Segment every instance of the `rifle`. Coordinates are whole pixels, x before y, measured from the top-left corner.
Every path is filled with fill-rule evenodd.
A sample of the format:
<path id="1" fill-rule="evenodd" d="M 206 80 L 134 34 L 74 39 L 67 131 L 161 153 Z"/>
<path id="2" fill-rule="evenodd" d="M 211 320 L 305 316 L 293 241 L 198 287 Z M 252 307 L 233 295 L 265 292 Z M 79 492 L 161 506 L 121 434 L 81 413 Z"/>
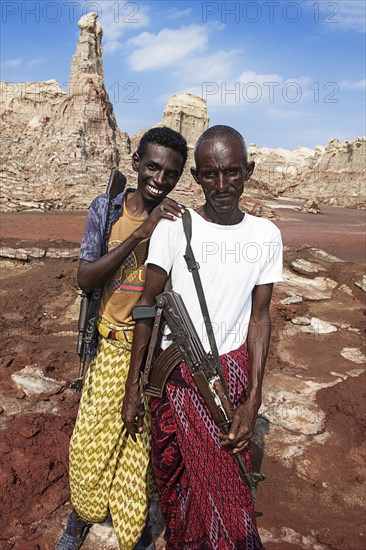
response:
<path id="1" fill-rule="evenodd" d="M 81 300 L 78 324 L 78 330 L 77 353 L 80 359 L 80 363 L 78 377 L 70 386 L 77 391 L 81 391 L 83 384 L 88 348 L 94 337 L 99 309 L 104 287 L 94 289 L 91 293 L 81 292 Z M 106 191 L 109 201 L 103 236 L 103 256 L 107 251 L 107 240 L 111 216 L 113 212 L 113 199 L 124 190 L 126 183 L 126 178 L 118 169 L 114 168 L 111 171 Z"/>
<path id="2" fill-rule="evenodd" d="M 212 353 L 206 353 L 186 308 L 181 296 L 173 291 L 166 291 L 156 297 L 157 306 L 154 327 L 156 333 L 163 317 L 168 324 L 171 331 L 172 339 L 174 343 L 157 357 L 160 365 L 164 363 L 163 358 L 164 353 L 171 356 L 175 354 L 174 348 L 178 348 L 180 360 L 184 360 L 189 368 L 193 378 L 202 397 L 213 419 L 223 433 L 228 434 L 233 416 L 233 412 L 227 391 L 219 375 Z M 156 396 L 160 394 L 162 377 L 166 379 L 165 373 L 156 368 L 151 368 L 149 354 L 142 377 L 142 380 L 147 394 Z M 238 464 L 240 472 L 249 489 L 253 503 L 255 502 L 256 485 L 267 477 L 263 474 L 248 471 L 240 454 L 236 452 L 234 456 Z"/>

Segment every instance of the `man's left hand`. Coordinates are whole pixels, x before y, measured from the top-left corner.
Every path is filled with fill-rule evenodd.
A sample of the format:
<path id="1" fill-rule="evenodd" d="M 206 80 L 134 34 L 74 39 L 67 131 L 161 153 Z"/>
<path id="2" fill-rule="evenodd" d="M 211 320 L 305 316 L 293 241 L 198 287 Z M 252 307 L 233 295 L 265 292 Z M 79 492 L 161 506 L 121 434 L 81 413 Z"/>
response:
<path id="1" fill-rule="evenodd" d="M 257 407 L 247 401 L 239 406 L 235 411 L 232 423 L 228 434 L 225 434 L 219 431 L 219 436 L 222 446 L 227 446 L 232 448 L 233 453 L 241 452 L 247 447 L 254 432 L 255 423 L 257 415 Z"/>

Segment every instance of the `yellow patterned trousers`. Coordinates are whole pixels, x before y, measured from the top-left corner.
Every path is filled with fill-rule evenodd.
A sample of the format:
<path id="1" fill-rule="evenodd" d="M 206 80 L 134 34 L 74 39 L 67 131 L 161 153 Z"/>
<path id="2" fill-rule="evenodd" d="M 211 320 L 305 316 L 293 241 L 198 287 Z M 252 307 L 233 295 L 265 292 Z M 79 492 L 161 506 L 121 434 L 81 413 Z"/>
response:
<path id="1" fill-rule="evenodd" d="M 122 422 L 121 413 L 130 359 L 130 350 L 125 342 L 111 341 L 100 336 L 96 354 L 91 364 L 86 378 L 76 423 L 70 445 L 70 464 L 69 469 L 72 504 L 80 517 L 89 522 L 103 522 L 110 511 L 117 538 L 121 549 L 126 550 L 132 549 L 139 539 L 146 522 L 148 507 L 153 491 L 153 485 L 150 466 L 150 413 L 145 414 L 143 434 L 137 436 L 137 444 L 127 434 Z"/>

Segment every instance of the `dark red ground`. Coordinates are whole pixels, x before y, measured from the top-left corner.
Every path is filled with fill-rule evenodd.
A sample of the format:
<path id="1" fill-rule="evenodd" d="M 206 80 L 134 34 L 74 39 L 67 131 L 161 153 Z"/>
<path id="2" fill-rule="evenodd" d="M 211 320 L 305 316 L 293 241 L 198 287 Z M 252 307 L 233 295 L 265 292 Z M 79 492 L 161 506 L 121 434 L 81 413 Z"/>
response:
<path id="1" fill-rule="evenodd" d="M 278 215 L 287 219 L 273 219 L 281 230 L 284 244 L 293 247 L 301 246 L 307 244 L 316 248 L 320 248 L 345 260 L 355 262 L 366 262 L 366 247 L 365 232 L 366 218 L 365 211 L 333 207 L 321 206 L 323 214 L 311 214 L 289 210 L 277 210 Z M 0 237 L 41 240 L 48 239 L 62 239 L 70 242 L 79 243 L 82 236 L 85 221 L 86 213 L 74 212 L 55 212 L 49 213 L 24 211 L 15 213 L 2 213 Z"/>
<path id="2" fill-rule="evenodd" d="M 1 306 L 2 340 L 0 357 L 2 405 L 0 409 L 1 431 L 1 504 L 0 547 L 6 550 L 52 550 L 60 531 L 69 495 L 67 472 L 68 444 L 77 410 L 78 394 L 67 388 L 67 383 L 76 377 L 78 362 L 75 355 L 76 335 L 76 321 L 68 321 L 68 310 L 75 302 L 77 290 L 75 279 L 77 259 L 23 262 L 7 261 L 2 265 Z M 364 525 L 365 509 L 353 501 L 346 505 L 341 495 L 363 483 L 364 477 L 356 475 L 356 466 L 361 459 L 360 451 L 365 425 L 365 390 L 361 377 L 350 378 L 340 385 L 320 390 L 317 396 L 319 405 L 326 414 L 327 429 L 332 433 L 331 443 L 324 447 L 324 456 L 308 456 L 322 470 L 318 475 L 333 485 L 335 491 L 325 491 L 321 484 L 310 485 L 281 464 L 264 455 L 261 469 L 271 476 L 260 489 L 256 506 L 259 526 L 274 529 L 285 525 L 300 533 L 318 532 L 317 541 L 326 548 L 337 550 L 360 550 L 365 548 Z M 348 261 L 331 274 L 341 282 L 351 283 L 361 272 L 360 265 L 365 259 L 363 227 L 364 211 L 324 208 L 325 215 L 313 215 L 290 211 L 282 212 L 291 220 L 275 222 L 281 228 L 285 244 L 308 245 L 321 248 Z M 5 245 L 20 241 L 43 244 L 50 239 L 61 239 L 73 243 L 80 242 L 85 219 L 85 213 L 44 213 L 23 212 L 2 214 L 1 233 Z M 16 385 L 10 376 L 28 365 L 37 365 L 49 377 L 67 382 L 60 389 L 50 394 L 27 397 Z M 283 369 L 276 356 L 277 331 L 289 315 L 303 315 L 304 305 L 298 304 L 286 310 L 275 305 L 273 312 L 277 322 L 267 369 Z M 266 550 L 285 550 L 305 547 L 284 542 L 266 544 Z M 320 353 L 309 346 L 304 352 L 313 356 L 314 370 Z M 354 317 L 351 323 L 361 327 L 361 319 Z M 358 299 L 364 299 L 363 291 L 355 289 Z M 56 336 L 62 330 L 65 334 Z"/>

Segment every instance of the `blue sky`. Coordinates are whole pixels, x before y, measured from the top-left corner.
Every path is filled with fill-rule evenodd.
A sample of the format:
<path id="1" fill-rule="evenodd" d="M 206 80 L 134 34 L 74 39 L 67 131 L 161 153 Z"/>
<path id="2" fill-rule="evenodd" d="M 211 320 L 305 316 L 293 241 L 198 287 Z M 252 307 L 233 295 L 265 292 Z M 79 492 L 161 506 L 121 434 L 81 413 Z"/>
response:
<path id="1" fill-rule="evenodd" d="M 103 31 L 105 82 L 120 128 L 131 135 L 140 129 L 150 127 L 160 121 L 166 101 L 171 95 L 181 92 L 190 92 L 206 98 L 211 125 L 220 123 L 232 125 L 242 132 L 248 143 L 255 143 L 261 146 L 289 148 L 324 145 L 331 139 L 350 140 L 365 133 L 365 0 L 244 0 L 240 2 L 218 2 L 90 0 L 1 0 L 1 79 L 10 82 L 24 82 L 56 79 L 66 90 L 71 60 L 79 34 L 77 21 L 84 12 L 98 11 Z"/>

